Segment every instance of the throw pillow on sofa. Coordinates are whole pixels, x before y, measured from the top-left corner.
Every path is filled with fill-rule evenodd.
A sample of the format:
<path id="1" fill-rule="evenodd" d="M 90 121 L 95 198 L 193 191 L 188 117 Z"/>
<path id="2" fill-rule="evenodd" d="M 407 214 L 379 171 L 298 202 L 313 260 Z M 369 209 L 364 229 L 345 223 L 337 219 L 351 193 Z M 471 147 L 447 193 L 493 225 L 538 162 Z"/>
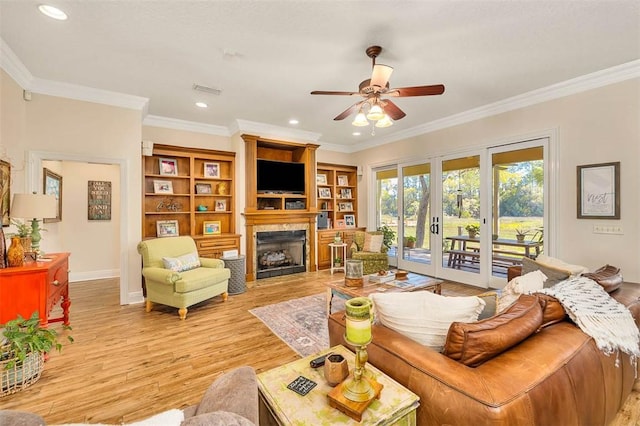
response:
<path id="1" fill-rule="evenodd" d="M 418 291 L 414 292 L 392 293 L 374 293 L 369 296 L 374 304 L 376 320 L 385 326 L 437 351 L 442 351 L 449 327 L 454 321 L 469 322 L 476 321 L 485 306 L 485 302 L 476 296 L 462 297 L 448 297 L 425 291 Z"/>
<path id="2" fill-rule="evenodd" d="M 542 322 L 542 310 L 537 295 L 521 295 L 518 300 L 505 311 L 493 317 L 473 323 L 454 322 L 450 327 L 447 335 L 443 354 L 470 367 L 476 367 L 519 343 L 538 330 Z"/>
<path id="3" fill-rule="evenodd" d="M 542 254 L 541 254 L 536 257 L 535 261 L 540 264 L 557 269 L 570 272 L 571 277 L 579 276 L 589 271 L 587 267 L 580 265 L 575 265 L 567 263 L 559 259 Z"/>
<path id="4" fill-rule="evenodd" d="M 500 296 L 498 302 L 497 312 L 502 312 L 515 302 L 521 294 L 525 294 L 542 289 L 547 278 L 545 274 L 538 270 L 515 277 L 503 288 Z"/>
<path id="5" fill-rule="evenodd" d="M 565 280 L 571 276 L 571 272 L 569 271 L 550 266 L 545 265 L 529 258 L 525 256 L 522 259 L 522 275 L 538 270 L 542 272 L 547 278 L 544 284 L 544 288 L 549 288 L 560 282 Z"/>
<path id="6" fill-rule="evenodd" d="M 383 240 L 384 235 L 377 235 L 366 233 L 363 247 L 363 251 L 368 252 L 372 252 L 377 253 L 381 251 Z"/>

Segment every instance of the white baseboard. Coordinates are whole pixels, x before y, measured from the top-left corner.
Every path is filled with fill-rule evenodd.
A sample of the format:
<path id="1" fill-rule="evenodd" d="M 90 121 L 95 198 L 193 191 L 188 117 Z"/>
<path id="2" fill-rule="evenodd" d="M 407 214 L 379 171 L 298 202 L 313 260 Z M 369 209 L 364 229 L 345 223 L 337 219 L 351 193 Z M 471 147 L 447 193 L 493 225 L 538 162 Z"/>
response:
<path id="1" fill-rule="evenodd" d="M 139 291 L 135 292 L 130 292 L 128 295 L 128 304 L 135 304 L 142 303 L 146 300 L 144 300 L 143 292 L 142 291 Z"/>
<path id="2" fill-rule="evenodd" d="M 113 278 L 117 278 L 120 276 L 120 272 L 117 268 L 113 270 L 90 271 L 84 272 L 69 272 L 69 282 L 88 281 L 93 280 Z"/>

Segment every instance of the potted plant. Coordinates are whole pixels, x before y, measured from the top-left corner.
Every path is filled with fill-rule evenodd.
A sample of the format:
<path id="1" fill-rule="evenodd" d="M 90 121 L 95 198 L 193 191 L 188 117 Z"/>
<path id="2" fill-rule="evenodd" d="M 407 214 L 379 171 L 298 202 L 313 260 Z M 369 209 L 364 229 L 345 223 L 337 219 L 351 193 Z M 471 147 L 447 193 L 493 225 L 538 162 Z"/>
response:
<path id="1" fill-rule="evenodd" d="M 516 228 L 516 237 L 517 241 L 521 243 L 525 241 L 524 240 L 529 231 Z"/>
<path id="2" fill-rule="evenodd" d="M 406 236 L 408 237 L 404 237 L 404 246 L 408 248 L 413 248 L 415 247 L 416 237 L 412 236 Z"/>
<path id="3" fill-rule="evenodd" d="M 335 257 L 334 262 L 334 266 L 337 267 L 341 267 L 342 263 L 342 258 L 340 257 Z"/>
<path id="4" fill-rule="evenodd" d="M 396 232 L 392 229 L 390 228 L 386 225 L 381 225 L 383 226 L 377 228 L 377 230 L 382 232 L 383 234 L 383 244 L 386 248 L 387 250 L 391 248 L 394 238 L 395 240 Z"/>
<path id="5" fill-rule="evenodd" d="M 480 226 L 475 224 L 469 224 L 465 226 L 465 228 L 467 231 L 470 238 L 475 238 L 480 231 Z"/>
<path id="6" fill-rule="evenodd" d="M 41 327 L 39 316 L 37 310 L 29 319 L 25 319 L 21 316 L 2 325 L 2 339 L 0 343 L 0 396 L 11 394 L 27 387 L 36 382 L 39 378 L 43 368 L 45 354 L 54 349 L 60 351 L 63 347 L 58 341 L 58 333 L 53 329 Z M 69 341 L 73 341 L 72 336 L 67 336 Z M 69 326 L 63 327 L 70 330 Z"/>
<path id="7" fill-rule="evenodd" d="M 29 223 L 20 221 L 15 219 L 11 219 L 11 224 L 17 228 L 17 232 L 12 234 L 7 235 L 10 237 L 16 236 L 20 238 L 20 242 L 25 252 L 31 252 L 31 237 L 32 229 Z"/>

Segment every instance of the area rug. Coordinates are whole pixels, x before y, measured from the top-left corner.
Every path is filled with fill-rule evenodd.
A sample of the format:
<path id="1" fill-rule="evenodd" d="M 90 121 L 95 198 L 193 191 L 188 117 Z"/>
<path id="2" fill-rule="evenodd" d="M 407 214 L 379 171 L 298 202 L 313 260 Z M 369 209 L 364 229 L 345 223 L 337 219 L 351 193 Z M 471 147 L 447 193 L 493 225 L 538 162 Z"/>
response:
<path id="1" fill-rule="evenodd" d="M 329 343 L 326 308 L 326 293 L 304 297 L 262 307 L 254 308 L 249 311 L 264 323 L 276 335 L 301 356 L 306 356 L 320 351 L 329 347 Z M 332 303 L 332 313 L 344 309 L 344 300 L 334 296 Z"/>

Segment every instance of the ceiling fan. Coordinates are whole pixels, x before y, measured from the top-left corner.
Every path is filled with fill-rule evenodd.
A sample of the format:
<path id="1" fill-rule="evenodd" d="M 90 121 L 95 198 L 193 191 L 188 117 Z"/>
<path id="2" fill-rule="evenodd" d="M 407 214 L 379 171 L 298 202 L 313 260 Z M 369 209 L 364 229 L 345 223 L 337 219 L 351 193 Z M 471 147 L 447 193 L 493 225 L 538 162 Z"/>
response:
<path id="1" fill-rule="evenodd" d="M 379 46 L 369 46 L 365 52 L 372 60 L 372 74 L 370 79 L 365 80 L 360 83 L 358 92 L 330 91 L 312 91 L 311 95 L 344 95 L 348 96 L 361 95 L 364 99 L 356 103 L 335 117 L 336 121 L 342 120 L 353 113 L 358 112 L 353 124 L 357 126 L 365 126 L 369 124 L 368 119 L 376 122 L 376 127 L 387 127 L 393 124 L 392 120 L 399 120 L 407 115 L 392 101 L 382 97 L 399 97 L 441 95 L 445 89 L 443 84 L 397 88 L 390 88 L 389 81 L 393 68 L 382 64 L 376 64 L 376 58 L 383 49 Z"/>

